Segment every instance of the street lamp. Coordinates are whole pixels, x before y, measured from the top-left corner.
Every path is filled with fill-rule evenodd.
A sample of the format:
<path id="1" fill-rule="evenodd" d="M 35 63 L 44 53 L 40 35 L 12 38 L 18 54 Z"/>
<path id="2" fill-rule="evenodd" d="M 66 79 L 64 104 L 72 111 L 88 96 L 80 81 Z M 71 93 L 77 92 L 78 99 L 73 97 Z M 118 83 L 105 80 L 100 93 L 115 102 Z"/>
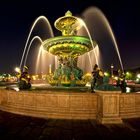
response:
<path id="1" fill-rule="evenodd" d="M 140 74 L 137 74 L 137 78 L 139 78 L 140 80 Z"/>
<path id="2" fill-rule="evenodd" d="M 137 77 L 136 79 L 136 83 L 139 84 L 140 84 L 140 74 L 137 74 L 136 78 Z"/>
<path id="3" fill-rule="evenodd" d="M 15 72 L 20 73 L 21 71 L 19 67 L 16 67 L 15 70 Z"/>
<path id="4" fill-rule="evenodd" d="M 21 69 L 18 67 L 15 68 L 15 69 L 17 80 L 18 83 L 21 75 Z"/>
<path id="5" fill-rule="evenodd" d="M 114 66 L 115 65 L 111 64 L 111 75 L 113 78 L 113 72 Z"/>

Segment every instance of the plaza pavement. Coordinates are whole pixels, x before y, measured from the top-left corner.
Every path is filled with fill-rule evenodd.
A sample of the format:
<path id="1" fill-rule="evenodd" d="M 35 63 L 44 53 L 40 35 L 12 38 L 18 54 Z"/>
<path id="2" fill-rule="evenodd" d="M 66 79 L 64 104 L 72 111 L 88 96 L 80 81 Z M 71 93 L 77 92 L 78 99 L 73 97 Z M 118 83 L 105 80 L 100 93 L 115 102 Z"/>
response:
<path id="1" fill-rule="evenodd" d="M 121 140 L 129 139 L 131 140 L 140 139 L 140 118 L 130 119 L 123 120 L 124 124 L 107 124 L 105 125 L 99 124 L 94 120 L 69 120 L 49 119 L 44 119 L 25 116 L 13 114 L 1 111 L 0 112 L 0 140 L 112 140 L 116 140 L 123 139 Z"/>

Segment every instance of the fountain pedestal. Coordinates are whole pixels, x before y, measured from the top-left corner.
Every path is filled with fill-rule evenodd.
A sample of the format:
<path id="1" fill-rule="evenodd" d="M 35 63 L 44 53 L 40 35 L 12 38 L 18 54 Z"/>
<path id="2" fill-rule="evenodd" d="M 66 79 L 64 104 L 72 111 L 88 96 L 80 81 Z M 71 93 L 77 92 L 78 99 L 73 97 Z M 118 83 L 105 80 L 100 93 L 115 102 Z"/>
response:
<path id="1" fill-rule="evenodd" d="M 103 91 L 99 91 L 97 92 L 96 90 L 96 92 L 98 95 L 97 116 L 97 121 L 98 119 L 99 123 L 106 124 L 104 123 L 111 124 L 118 123 L 122 123 L 122 120 L 119 114 L 119 96 L 120 92 L 115 91 L 115 92 L 114 94 L 111 90 L 110 94 L 107 90 L 107 92 Z"/>

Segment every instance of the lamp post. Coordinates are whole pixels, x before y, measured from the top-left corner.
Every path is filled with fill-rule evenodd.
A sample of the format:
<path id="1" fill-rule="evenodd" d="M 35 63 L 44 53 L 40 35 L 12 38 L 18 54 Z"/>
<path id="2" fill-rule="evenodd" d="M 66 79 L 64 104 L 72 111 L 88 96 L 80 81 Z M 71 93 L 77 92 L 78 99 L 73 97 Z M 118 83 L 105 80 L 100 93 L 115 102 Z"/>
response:
<path id="1" fill-rule="evenodd" d="M 17 80 L 18 83 L 21 75 L 21 69 L 18 67 L 15 68 L 15 69 Z"/>
<path id="2" fill-rule="evenodd" d="M 111 64 L 111 77 L 113 77 L 113 72 L 114 66 L 115 65 Z"/>
<path id="3" fill-rule="evenodd" d="M 111 79 L 113 85 L 113 72 L 114 66 L 115 65 L 111 64 Z"/>

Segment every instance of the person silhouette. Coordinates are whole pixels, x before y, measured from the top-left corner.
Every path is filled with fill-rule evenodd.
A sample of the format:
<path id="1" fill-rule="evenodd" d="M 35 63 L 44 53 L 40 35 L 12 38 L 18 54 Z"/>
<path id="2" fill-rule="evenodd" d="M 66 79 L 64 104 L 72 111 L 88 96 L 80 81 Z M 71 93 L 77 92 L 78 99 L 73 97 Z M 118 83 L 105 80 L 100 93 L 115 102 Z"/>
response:
<path id="1" fill-rule="evenodd" d="M 28 73 L 28 69 L 30 69 L 26 66 L 25 65 L 22 73 L 21 71 L 21 74 L 19 84 L 19 88 L 22 89 L 27 89 L 31 88 L 30 79 L 31 81 L 30 75 Z"/>
<path id="2" fill-rule="evenodd" d="M 99 74 L 99 69 L 97 64 L 95 64 L 93 68 L 92 74 L 91 87 L 91 93 L 94 93 L 94 87 L 96 86 L 97 78 Z"/>

